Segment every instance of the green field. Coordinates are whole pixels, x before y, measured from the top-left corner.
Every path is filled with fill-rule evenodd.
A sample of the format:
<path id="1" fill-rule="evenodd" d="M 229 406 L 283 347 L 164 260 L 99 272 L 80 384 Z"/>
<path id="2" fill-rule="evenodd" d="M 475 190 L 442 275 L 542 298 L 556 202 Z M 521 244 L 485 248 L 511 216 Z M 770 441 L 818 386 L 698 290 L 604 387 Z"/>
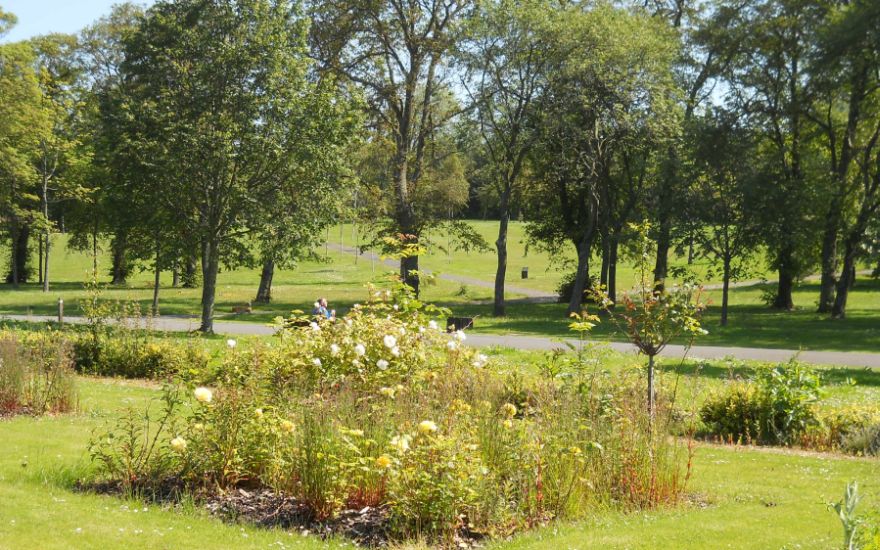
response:
<path id="1" fill-rule="evenodd" d="M 837 548 L 842 536 L 839 522 L 826 503 L 839 500 L 846 482 L 858 479 L 863 497 L 861 509 L 864 513 L 880 506 L 880 464 L 877 460 L 767 448 L 733 447 L 699 444 L 696 450 L 688 501 L 677 508 L 631 513 L 597 510 L 589 520 L 571 524 L 555 524 L 488 546 L 497 549 L 616 548 Z M 75 492 L 73 484 L 90 469 L 86 448 L 91 432 L 106 423 L 123 407 L 139 407 L 158 394 L 155 384 L 79 377 L 80 413 L 44 418 L 20 417 L 0 421 L 0 439 L 5 443 L 0 458 L 0 501 L 16 505 L 0 507 L 0 549 L 118 548 L 332 548 L 349 546 L 342 542 L 325 541 L 293 531 L 224 524 L 191 504 L 172 510 L 154 504 Z M 830 402 L 876 401 L 880 393 L 875 380 L 852 369 L 827 371 Z M 743 365 L 704 367 L 699 371 L 689 364 L 680 368 L 685 394 L 702 395 L 731 372 L 742 372 Z M 519 369 L 536 361 L 534 354 L 506 350 L 497 356 L 503 369 Z M 628 359 L 612 355 L 607 364 L 626 369 Z M 673 384 L 677 369 L 668 369 L 662 378 L 664 384 Z M 851 376 L 864 383 L 854 388 L 842 382 Z"/>
<path id="2" fill-rule="evenodd" d="M 754 285 L 731 290 L 730 326 L 718 327 L 720 291 L 715 289 L 704 291 L 709 304 L 703 323 L 710 332 L 700 343 L 737 346 L 865 351 L 880 351 L 880 282 L 864 278 L 859 280 L 851 295 L 845 320 L 833 320 L 814 312 L 819 289 L 814 281 L 800 284 L 795 293 L 796 312 L 777 312 L 765 307 L 761 296 L 773 285 Z M 366 297 L 365 286 L 371 282 L 383 285 L 392 269 L 368 255 L 357 256 L 342 249 L 365 241 L 350 224 L 330 229 L 328 245 L 315 250 L 320 259 L 302 262 L 293 269 L 276 270 L 272 305 L 255 305 L 254 314 L 232 317 L 231 310 L 254 298 L 259 278 L 259 269 L 224 271 L 219 275 L 216 315 L 240 321 L 265 323 L 294 309 L 309 310 L 316 297 L 327 296 L 332 306 L 343 312 Z M 511 302 L 506 319 L 491 318 L 491 287 L 438 278 L 434 285 L 423 288 L 424 299 L 451 307 L 456 314 L 478 316 L 474 330 L 501 333 L 561 336 L 568 333 L 564 305 Z M 67 250 L 65 235 L 57 235 L 51 267 L 51 291 L 45 294 L 33 283 L 14 290 L 7 284 L 0 293 L 0 313 L 49 314 L 56 312 L 58 298 L 64 298 L 67 315 L 78 315 L 78 304 L 86 295 L 81 285 L 89 276 L 92 261 L 88 254 Z M 508 298 L 523 298 L 515 291 L 520 288 L 552 293 L 563 274 L 570 269 L 565 258 L 555 260 L 533 247 L 527 250 L 523 223 L 511 223 Z M 428 254 L 423 257 L 422 266 L 436 273 L 468 277 L 492 285 L 495 269 L 495 252 L 459 251 L 442 236 L 433 236 Z M 171 288 L 170 274 L 164 274 L 160 296 L 160 313 L 197 316 L 199 312 L 200 289 Z M 148 310 L 152 294 L 152 273 L 135 271 L 126 288 L 108 287 L 103 296 L 112 299 L 138 302 L 144 312 Z M 618 288 L 627 289 L 637 278 L 631 262 L 620 263 Z M 472 226 L 490 242 L 494 240 L 497 222 L 475 221 Z M 699 260 L 689 267 L 709 285 L 717 285 L 718 280 L 705 276 L 710 267 L 705 260 Z M 596 338 L 620 338 L 610 323 L 602 323 L 595 332 Z M 755 257 L 750 268 L 753 277 L 768 277 L 763 260 Z M 109 261 L 104 253 L 99 260 L 101 273 L 109 271 Z M 686 258 L 673 255 L 672 265 L 686 266 Z M 529 266 L 530 274 L 527 280 L 520 279 L 520 268 Z"/>

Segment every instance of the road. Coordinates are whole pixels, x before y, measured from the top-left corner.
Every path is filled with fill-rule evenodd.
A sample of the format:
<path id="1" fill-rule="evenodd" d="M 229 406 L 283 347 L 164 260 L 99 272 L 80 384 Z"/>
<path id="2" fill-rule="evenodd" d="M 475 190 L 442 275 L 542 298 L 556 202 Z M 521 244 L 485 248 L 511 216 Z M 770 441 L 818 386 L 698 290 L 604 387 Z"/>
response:
<path id="1" fill-rule="evenodd" d="M 783 362 L 798 354 L 797 350 L 740 347 L 698 346 L 690 347 L 688 354 L 689 358 L 719 359 L 730 357 L 737 359 L 773 362 Z M 498 346 L 526 350 L 551 350 L 564 347 L 564 341 L 577 345 L 577 340 L 510 334 L 489 334 L 469 333 L 467 343 L 477 347 L 489 347 Z M 798 356 L 800 360 L 809 363 L 853 367 L 880 368 L 880 353 L 829 351 L 801 351 Z M 215 333 L 226 335 L 271 335 L 275 332 L 273 326 L 251 323 L 214 320 Z M 152 329 L 170 332 L 183 332 L 196 330 L 200 324 L 198 318 L 162 316 L 151 320 Z M 2 319 L 37 322 L 56 321 L 55 317 L 50 316 L 2 315 Z M 680 358 L 686 353 L 684 346 L 670 344 L 663 353 L 663 357 Z M 613 350 L 625 353 L 633 353 L 637 350 L 631 345 L 621 342 L 608 342 L 608 346 Z M 65 322 L 83 324 L 86 320 L 81 317 L 66 317 Z"/>

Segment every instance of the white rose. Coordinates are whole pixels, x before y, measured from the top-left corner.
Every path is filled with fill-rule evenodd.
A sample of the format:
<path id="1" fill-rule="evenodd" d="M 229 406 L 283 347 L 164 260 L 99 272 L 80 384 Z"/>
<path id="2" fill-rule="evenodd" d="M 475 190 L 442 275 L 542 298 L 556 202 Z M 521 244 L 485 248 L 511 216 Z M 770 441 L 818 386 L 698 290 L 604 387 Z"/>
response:
<path id="1" fill-rule="evenodd" d="M 395 347 L 397 343 L 397 339 L 392 335 L 386 335 L 383 339 L 384 345 L 389 349 L 391 349 Z"/>
<path id="2" fill-rule="evenodd" d="M 377 368 L 378 368 L 383 371 L 387 369 L 389 365 L 388 361 L 383 359 L 379 359 L 376 363 Z"/>
<path id="3" fill-rule="evenodd" d="M 365 355 L 366 351 L 366 350 L 365 346 L 361 344 L 357 344 L 354 349 L 355 353 L 358 357 L 361 357 Z"/>

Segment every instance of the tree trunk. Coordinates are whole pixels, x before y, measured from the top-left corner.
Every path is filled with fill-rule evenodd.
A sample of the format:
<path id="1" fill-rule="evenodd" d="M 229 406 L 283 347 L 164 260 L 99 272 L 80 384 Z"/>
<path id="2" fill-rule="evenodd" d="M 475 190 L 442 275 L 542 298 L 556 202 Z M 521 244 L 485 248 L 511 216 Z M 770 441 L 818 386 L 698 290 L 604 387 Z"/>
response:
<path id="1" fill-rule="evenodd" d="M 833 318 L 837 319 L 841 319 L 845 318 L 848 295 L 854 281 L 855 269 L 855 250 L 847 243 L 842 272 L 836 288 L 836 296 L 831 313 Z"/>
<path id="2" fill-rule="evenodd" d="M 653 419 L 655 406 L 654 381 L 654 355 L 648 355 L 648 400 L 648 412 L 649 418 Z"/>
<path id="3" fill-rule="evenodd" d="M 10 231 L 11 250 L 10 251 L 10 272 L 6 280 L 11 283 L 16 288 L 18 288 L 20 280 L 19 245 L 20 238 L 17 221 L 13 220 L 11 224 Z"/>
<path id="4" fill-rule="evenodd" d="M 778 282 L 777 293 L 772 306 L 773 308 L 783 310 L 790 311 L 794 309 L 793 299 L 792 295 L 794 283 L 794 275 L 791 271 L 790 267 L 791 263 L 789 256 L 786 254 L 778 270 Z"/>
<path id="5" fill-rule="evenodd" d="M 93 277 L 97 279 L 98 259 L 98 246 L 97 242 L 98 236 L 97 223 L 92 235 L 92 244 L 93 266 Z"/>
<path id="6" fill-rule="evenodd" d="M 112 262 L 111 273 L 112 277 L 111 284 L 116 285 L 122 285 L 126 284 L 127 277 L 129 273 L 129 268 L 126 256 L 127 246 L 127 237 L 123 232 L 117 232 L 114 237 L 111 245 L 112 251 Z"/>
<path id="7" fill-rule="evenodd" d="M 731 262 L 730 258 L 726 257 L 723 263 L 723 279 L 722 300 L 720 324 L 722 327 L 727 326 L 728 322 L 729 291 L 730 280 Z"/>
<path id="8" fill-rule="evenodd" d="M 202 276 L 203 280 L 202 293 L 202 305 L 201 324 L 200 331 L 206 333 L 213 333 L 213 317 L 215 301 L 216 284 L 217 276 L 219 269 L 219 242 L 211 242 L 207 240 L 203 243 L 202 250 Z"/>
<path id="9" fill-rule="evenodd" d="M 496 241 L 497 257 L 497 264 L 494 288 L 494 302 L 493 315 L 497 317 L 505 316 L 506 312 L 505 301 L 505 283 L 507 267 L 507 261 L 508 255 L 507 242 L 510 214 L 510 210 L 509 206 L 511 189 L 511 185 L 506 185 L 501 197 L 500 206 L 500 219 L 498 237 Z"/>
<path id="10" fill-rule="evenodd" d="M 413 290 L 413 291 L 417 297 L 419 294 L 419 279 L 418 275 L 419 263 L 419 256 L 408 256 L 400 259 L 400 276 L 402 281 Z"/>
<path id="11" fill-rule="evenodd" d="M 159 294 L 161 270 L 160 257 L 160 249 L 158 241 L 156 247 L 155 265 L 154 274 L 154 288 L 151 312 L 154 317 L 159 315 Z"/>
<path id="12" fill-rule="evenodd" d="M 43 276 L 44 246 L 44 242 L 41 237 L 38 241 L 38 283 L 41 287 L 43 283 Z"/>
<path id="13" fill-rule="evenodd" d="M 593 230 L 585 232 L 578 246 L 577 252 L 578 258 L 577 269 L 568 308 L 568 313 L 579 313 L 583 300 L 583 296 L 589 277 L 589 269 L 590 255 L 592 247 L 592 240 Z"/>
<path id="14" fill-rule="evenodd" d="M 602 238 L 602 252 L 600 274 L 600 285 L 603 289 L 607 289 L 608 285 L 610 265 L 610 239 L 606 231 L 606 235 Z"/>
<path id="15" fill-rule="evenodd" d="M 274 274 L 274 269 L 275 265 L 274 260 L 269 259 L 264 262 L 262 270 L 261 277 L 256 297 L 254 301 L 258 303 L 270 303 L 271 299 L 271 287 Z"/>
<path id="16" fill-rule="evenodd" d="M 185 265 L 184 275 L 182 283 L 182 288 L 196 288 L 198 285 L 197 269 L 196 260 L 194 257 L 187 257 Z"/>
<path id="17" fill-rule="evenodd" d="M 616 271 L 618 255 L 619 241 L 619 236 L 616 232 L 612 238 L 609 254 L 608 284 L 607 294 L 612 303 L 613 308 L 613 302 L 616 302 Z"/>
<path id="18" fill-rule="evenodd" d="M 49 268 L 50 246 L 50 234 L 48 231 L 45 236 L 44 261 L 43 270 L 44 270 L 42 291 L 46 293 L 49 292 Z"/>
<path id="19" fill-rule="evenodd" d="M 175 259 L 173 263 L 172 270 L 172 288 L 178 288 L 180 284 L 180 279 L 179 260 Z"/>
<path id="20" fill-rule="evenodd" d="M 829 313 L 832 309 L 835 301 L 836 273 L 838 265 L 837 243 L 839 222 L 835 213 L 839 208 L 832 205 L 826 224 L 823 239 L 821 257 L 821 270 L 820 293 L 818 308 L 818 313 Z"/>

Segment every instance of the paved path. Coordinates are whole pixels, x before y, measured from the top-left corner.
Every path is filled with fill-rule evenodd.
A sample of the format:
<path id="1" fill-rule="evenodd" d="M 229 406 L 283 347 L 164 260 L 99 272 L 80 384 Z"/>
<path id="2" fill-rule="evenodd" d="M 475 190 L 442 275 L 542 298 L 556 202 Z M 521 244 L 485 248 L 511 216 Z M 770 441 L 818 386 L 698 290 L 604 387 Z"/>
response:
<path id="1" fill-rule="evenodd" d="M 577 345 L 578 341 L 574 339 L 557 339 L 544 337 L 509 334 L 489 334 L 469 333 L 467 343 L 479 347 L 488 347 L 497 346 L 527 350 L 551 350 L 565 347 L 565 341 Z M 773 362 L 785 362 L 798 353 L 796 350 L 709 346 L 693 346 L 688 353 L 689 358 L 719 359 L 730 357 L 742 360 L 753 360 Z M 825 351 L 803 351 L 798 354 L 800 360 L 810 363 L 855 367 L 880 368 L 880 353 Z M 222 321 L 216 320 L 213 325 L 216 333 L 226 335 L 271 335 L 275 332 L 272 326 L 254 323 Z M 199 327 L 198 318 L 162 316 L 152 320 L 152 328 L 156 330 L 175 332 L 194 331 Z M 2 315 L 0 318 L 21 321 L 44 322 L 57 320 L 53 316 Z M 663 354 L 667 358 L 681 358 L 686 351 L 683 345 L 669 345 Z M 626 353 L 635 353 L 635 348 L 629 344 L 621 342 L 608 342 L 607 345 L 613 350 Z M 82 324 L 87 321 L 81 317 L 66 317 L 65 322 Z"/>
<path id="2" fill-rule="evenodd" d="M 505 292 L 524 295 L 529 303 L 556 302 L 557 294 L 541 290 L 510 285 L 505 285 Z M 468 276 L 445 273 L 441 273 L 436 276 L 440 279 L 483 288 L 494 289 L 494 282 Z M 376 253 L 369 251 L 360 251 L 360 255 L 381 263 L 386 266 L 396 270 L 399 266 L 399 261 L 391 259 L 382 259 Z M 358 250 L 354 247 L 332 243 L 326 243 L 325 246 L 338 251 L 354 255 Z M 430 270 L 419 268 L 425 272 L 431 274 Z M 507 300 L 508 303 L 518 301 L 517 299 Z"/>

